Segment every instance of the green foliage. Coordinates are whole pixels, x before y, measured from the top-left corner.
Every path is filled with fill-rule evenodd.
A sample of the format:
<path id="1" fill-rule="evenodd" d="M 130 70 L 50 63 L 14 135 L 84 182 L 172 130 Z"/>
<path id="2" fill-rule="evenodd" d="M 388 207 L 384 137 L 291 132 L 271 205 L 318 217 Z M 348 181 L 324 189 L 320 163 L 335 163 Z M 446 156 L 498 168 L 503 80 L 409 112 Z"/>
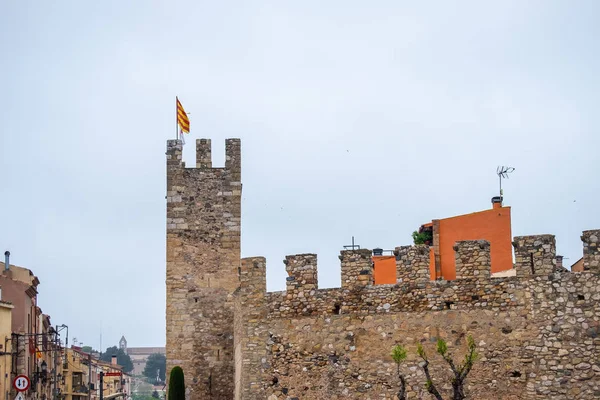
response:
<path id="1" fill-rule="evenodd" d="M 397 343 L 392 349 L 391 356 L 394 361 L 397 365 L 397 370 L 398 378 L 400 382 L 400 387 L 397 396 L 399 400 L 406 400 L 406 381 L 404 376 L 401 371 L 401 363 L 406 360 L 407 356 L 407 351 L 405 347 Z"/>
<path id="2" fill-rule="evenodd" d="M 161 382 L 164 382 L 166 377 L 166 357 L 164 354 L 156 353 L 150 355 L 147 360 L 143 375 L 148 378 L 148 382 L 154 383 L 156 382 L 157 370 L 159 371 L 159 378 Z"/>
<path id="3" fill-rule="evenodd" d="M 468 351 L 466 355 L 461 370 L 461 374 L 465 371 L 469 372 L 475 362 L 480 357 L 476 350 L 476 345 L 474 340 L 471 335 L 468 335 L 467 340 Z"/>
<path id="4" fill-rule="evenodd" d="M 433 239 L 433 235 L 431 230 L 425 230 L 421 232 L 415 231 L 412 234 L 413 241 L 415 245 L 424 244 L 428 242 L 432 243 L 431 242 Z"/>
<path id="5" fill-rule="evenodd" d="M 399 364 L 404 361 L 407 357 L 407 352 L 405 348 L 401 345 L 398 344 L 392 348 L 392 351 L 391 356 L 395 363 Z"/>
<path id="6" fill-rule="evenodd" d="M 449 366 L 453 374 L 451 380 L 453 392 L 452 400 L 463 400 L 466 398 L 464 393 L 465 381 L 475 362 L 479 356 L 476 350 L 476 345 L 472 336 L 468 335 L 466 339 L 468 350 L 463 363 L 456 365 L 451 354 L 449 353 L 447 342 L 441 338 L 437 338 L 436 352 L 441 355 L 443 359 Z M 418 364 L 423 370 L 425 377 L 425 389 L 437 400 L 443 400 L 442 396 L 436 387 L 432 379 L 429 368 L 430 363 L 427 357 L 426 351 L 421 343 L 417 343 L 417 354 L 424 360 Z M 402 389 L 398 395 L 398 399 L 403 399 L 405 386 L 403 377 L 400 373 L 400 363 L 406 359 L 407 355 L 406 349 L 401 345 L 396 345 L 392 350 L 392 357 L 398 366 L 398 373 L 401 380 Z"/>
<path id="7" fill-rule="evenodd" d="M 130 372 L 134 369 L 131 359 L 128 355 L 124 353 L 123 349 L 118 348 L 115 346 L 107 348 L 105 352 L 100 355 L 100 360 L 110 363 L 113 355 L 117 355 L 117 361 L 118 365 L 122 366 L 124 372 Z"/>
<path id="8" fill-rule="evenodd" d="M 185 391 L 184 374 L 182 368 L 177 366 L 172 369 L 170 373 L 168 393 L 168 400 L 185 400 Z"/>
<path id="9" fill-rule="evenodd" d="M 418 343 L 417 348 L 417 353 L 423 360 L 427 361 L 427 356 L 423 347 L 421 343 Z"/>
<path id="10" fill-rule="evenodd" d="M 82 349 L 82 351 L 89 354 L 95 352 L 97 352 L 90 346 L 83 346 Z"/>
<path id="11" fill-rule="evenodd" d="M 437 341 L 437 351 L 440 355 L 445 356 L 447 352 L 448 349 L 447 344 L 442 338 L 438 338 Z"/>

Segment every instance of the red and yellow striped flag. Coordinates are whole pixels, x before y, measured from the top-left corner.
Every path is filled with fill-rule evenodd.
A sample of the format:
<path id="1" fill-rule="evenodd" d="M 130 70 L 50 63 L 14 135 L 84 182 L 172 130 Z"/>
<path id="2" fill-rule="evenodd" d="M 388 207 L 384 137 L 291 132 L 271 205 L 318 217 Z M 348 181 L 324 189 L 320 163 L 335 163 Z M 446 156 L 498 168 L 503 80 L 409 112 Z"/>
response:
<path id="1" fill-rule="evenodd" d="M 176 96 L 177 110 L 177 120 L 180 127 L 181 132 L 185 133 L 189 133 L 190 131 L 190 122 L 186 113 L 182 105 Z"/>

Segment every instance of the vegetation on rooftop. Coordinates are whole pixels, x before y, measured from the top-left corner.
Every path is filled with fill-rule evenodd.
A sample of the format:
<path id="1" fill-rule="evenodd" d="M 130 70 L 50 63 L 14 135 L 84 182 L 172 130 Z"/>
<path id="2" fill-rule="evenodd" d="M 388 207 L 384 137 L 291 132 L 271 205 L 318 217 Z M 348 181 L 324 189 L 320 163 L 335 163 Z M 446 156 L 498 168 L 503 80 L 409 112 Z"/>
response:
<path id="1" fill-rule="evenodd" d="M 418 231 L 414 231 L 412 234 L 413 241 L 415 245 L 424 244 L 431 245 L 433 240 L 433 230 L 430 226 L 430 228 L 421 227 Z"/>

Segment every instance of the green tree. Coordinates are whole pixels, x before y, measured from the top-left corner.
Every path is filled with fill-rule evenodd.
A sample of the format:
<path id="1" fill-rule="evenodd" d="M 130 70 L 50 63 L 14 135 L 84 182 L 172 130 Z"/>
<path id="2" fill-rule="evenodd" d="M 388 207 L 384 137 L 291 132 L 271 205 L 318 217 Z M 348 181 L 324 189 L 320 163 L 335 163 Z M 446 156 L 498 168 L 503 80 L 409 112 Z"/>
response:
<path id="1" fill-rule="evenodd" d="M 182 368 L 177 366 L 171 370 L 170 375 L 168 391 L 168 400 L 185 400 L 185 391 L 184 374 Z"/>
<path id="2" fill-rule="evenodd" d="M 117 356 L 117 363 L 123 367 L 123 371 L 127 373 L 133 371 L 133 364 L 129 355 L 124 353 L 123 349 L 118 348 L 115 346 L 107 348 L 105 352 L 100 355 L 100 360 L 107 362 L 111 362 L 113 354 Z"/>
<path id="3" fill-rule="evenodd" d="M 465 400 L 464 387 L 465 381 L 474 364 L 478 357 L 474 340 L 470 334 L 467 338 L 467 352 L 462 363 L 456 365 L 452 357 L 448 352 L 447 343 L 442 339 L 438 337 L 436 352 L 441 355 L 444 360 L 450 367 L 454 375 L 452 380 L 453 396 L 453 400 Z M 432 379 L 428 368 L 429 362 L 427 355 L 421 344 L 419 344 L 417 350 L 418 355 L 424 360 L 419 364 L 425 373 L 426 381 L 426 387 L 429 393 L 433 395 L 436 400 L 444 400 L 435 386 Z"/>
<path id="4" fill-rule="evenodd" d="M 433 236 L 432 231 L 428 230 L 424 230 L 422 231 L 420 230 L 419 232 L 415 231 L 412 234 L 413 241 L 415 245 L 424 244 L 429 244 L 433 241 Z"/>
<path id="5" fill-rule="evenodd" d="M 90 346 L 83 346 L 82 349 L 82 351 L 89 354 L 90 353 L 92 353 L 96 351 Z"/>
<path id="6" fill-rule="evenodd" d="M 148 378 L 148 381 L 153 383 L 156 382 L 157 370 L 159 371 L 159 377 L 161 382 L 164 382 L 166 377 L 166 357 L 164 354 L 156 353 L 150 355 L 147 360 L 143 375 Z"/>
<path id="7" fill-rule="evenodd" d="M 401 371 L 400 367 L 402 363 L 406 360 L 407 356 L 407 351 L 402 345 L 398 344 L 392 348 L 392 352 L 391 354 L 392 358 L 397 365 L 397 373 L 400 383 L 400 389 L 397 395 L 399 400 L 406 400 L 406 383 L 405 378 Z"/>

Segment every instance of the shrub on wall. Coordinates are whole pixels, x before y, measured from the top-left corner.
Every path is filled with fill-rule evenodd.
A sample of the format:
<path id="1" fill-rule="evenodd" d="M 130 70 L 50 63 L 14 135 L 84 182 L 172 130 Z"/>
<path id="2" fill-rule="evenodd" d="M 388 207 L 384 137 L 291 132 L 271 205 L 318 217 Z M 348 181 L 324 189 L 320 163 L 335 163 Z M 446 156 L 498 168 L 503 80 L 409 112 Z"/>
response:
<path id="1" fill-rule="evenodd" d="M 416 231 L 413 232 L 412 235 L 415 246 L 416 245 L 422 244 L 431 245 L 433 238 L 433 232 L 430 230 L 424 230 L 420 229 L 418 232 Z"/>

